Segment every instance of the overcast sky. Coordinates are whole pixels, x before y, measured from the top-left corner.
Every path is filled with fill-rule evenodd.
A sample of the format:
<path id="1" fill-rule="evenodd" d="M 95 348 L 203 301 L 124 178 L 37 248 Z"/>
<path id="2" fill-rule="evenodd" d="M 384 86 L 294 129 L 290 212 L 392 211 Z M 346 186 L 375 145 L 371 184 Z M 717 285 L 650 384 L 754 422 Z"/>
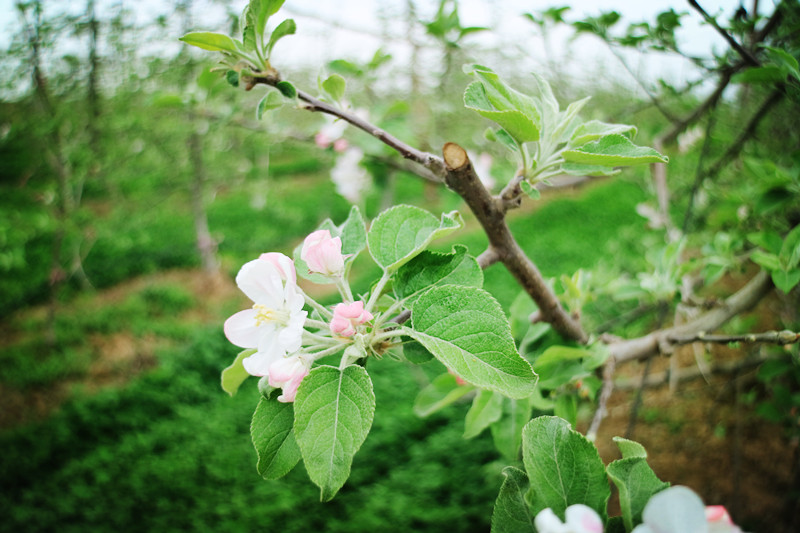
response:
<path id="1" fill-rule="evenodd" d="M 368 60 L 379 46 L 387 47 L 395 57 L 401 59 L 406 51 L 401 40 L 406 31 L 404 16 L 407 0 L 287 0 L 275 21 L 292 16 L 298 23 L 298 33 L 279 42 L 276 53 L 287 64 L 298 62 L 308 65 L 323 65 L 326 61 L 339 57 Z M 653 21 L 656 14 L 670 8 L 691 13 L 683 22 L 678 41 L 688 52 L 706 55 L 714 45 L 721 50 L 724 44 L 716 33 L 703 23 L 686 1 L 668 0 L 582 0 L 562 1 L 536 0 L 459 0 L 459 10 L 462 26 L 490 26 L 494 31 L 469 36 L 471 42 L 488 49 L 506 47 L 511 58 L 522 54 L 540 62 L 545 61 L 544 45 L 533 24 L 522 17 L 522 13 L 542 10 L 554 6 L 571 5 L 567 18 L 573 20 L 614 9 L 623 15 L 621 28 L 632 22 Z M 550 51 L 549 60 L 555 64 L 566 63 L 571 70 L 597 70 L 596 64 L 607 65 L 615 71 L 620 71 L 617 61 L 599 40 L 586 36 L 571 44 L 567 40 L 571 33 L 566 27 L 549 35 Z M 687 62 L 649 56 L 647 61 L 631 59 L 632 66 L 642 75 L 671 77 L 677 80 L 690 79 L 693 68 Z M 122 0 L 123 5 L 135 11 L 139 24 L 145 24 L 159 15 L 172 13 L 175 3 L 155 0 Z M 194 0 L 197 29 L 207 29 L 226 21 L 225 9 L 207 0 Z M 0 0 L 0 49 L 6 48 L 11 34 L 16 32 L 20 22 L 12 0 Z M 708 13 L 730 15 L 739 5 L 739 0 L 699 0 Z M 66 10 L 79 13 L 85 9 L 86 1 L 43 0 L 45 6 L 58 12 Z M 431 20 L 438 6 L 438 0 L 415 0 L 419 18 Z M 164 35 L 163 41 L 155 40 L 143 44 L 145 50 L 168 46 L 178 47 L 178 30 L 174 35 Z M 116 9 L 121 0 L 97 0 L 98 11 Z M 247 0 L 232 1 L 235 12 L 240 12 Z M 398 37 L 396 43 L 381 41 L 387 32 Z M 761 1 L 771 10 L 771 1 Z"/>

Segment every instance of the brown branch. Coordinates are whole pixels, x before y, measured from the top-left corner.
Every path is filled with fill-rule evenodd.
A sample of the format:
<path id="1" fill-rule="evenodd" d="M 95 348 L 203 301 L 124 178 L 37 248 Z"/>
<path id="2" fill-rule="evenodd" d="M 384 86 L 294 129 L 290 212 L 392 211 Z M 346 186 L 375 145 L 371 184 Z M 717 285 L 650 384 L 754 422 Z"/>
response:
<path id="1" fill-rule="evenodd" d="M 616 389 L 629 391 L 666 385 L 672 380 L 679 382 L 689 381 L 706 377 L 707 375 L 734 374 L 759 366 L 770 358 L 766 354 L 753 357 L 715 364 L 706 372 L 701 371 L 698 367 L 687 367 L 674 372 L 668 370 L 637 379 L 619 379 L 615 381 Z"/>
<path id="2" fill-rule="evenodd" d="M 482 226 L 488 238 L 492 250 L 521 286 L 537 304 L 544 320 L 552 325 L 554 329 L 566 338 L 583 343 L 587 342 L 588 337 L 579 323 L 565 311 L 535 265 L 524 253 L 512 235 L 505 221 L 505 209 L 503 200 L 490 194 L 480 181 L 474 170 L 464 149 L 457 144 L 448 143 L 443 148 L 444 160 L 447 170 L 445 181 L 447 185 L 464 199 Z"/>
<path id="3" fill-rule="evenodd" d="M 649 358 L 654 355 L 670 353 L 678 343 L 674 339 L 696 335 L 701 333 L 714 331 L 735 316 L 755 306 L 773 288 L 769 273 L 763 270 L 757 274 L 741 289 L 724 301 L 722 305 L 701 315 L 695 319 L 682 325 L 655 331 L 638 338 L 626 340 L 607 340 L 609 349 L 618 364 L 624 362 Z"/>
<path id="4" fill-rule="evenodd" d="M 755 333 L 728 335 L 718 335 L 708 334 L 702 331 L 697 333 L 668 335 L 668 340 L 675 345 L 679 345 L 690 344 L 695 342 L 716 343 L 726 344 L 731 343 L 766 343 L 784 345 L 794 344 L 800 341 L 800 333 L 793 332 L 788 330 L 770 331 L 759 333 Z"/>
<path id="5" fill-rule="evenodd" d="M 615 359 L 611 356 L 606 362 L 603 369 L 603 383 L 598 402 L 598 406 L 586 435 L 587 439 L 591 441 L 595 440 L 602 420 L 607 416 L 607 409 L 606 407 L 614 388 Z"/>
<path id="6" fill-rule="evenodd" d="M 341 119 L 369 134 L 396 151 L 406 159 L 416 162 L 426 168 L 438 179 L 443 182 L 445 173 L 444 164 L 441 159 L 434 155 L 417 149 L 398 139 L 382 129 L 355 115 L 320 100 L 301 90 L 297 90 L 297 98 L 305 103 L 304 109 L 313 112 L 321 112 Z M 248 89 L 257 84 L 264 84 L 274 87 L 281 81 L 278 74 L 271 76 L 251 78 Z"/>
<path id="7" fill-rule="evenodd" d="M 752 54 L 749 50 L 746 49 L 737 41 L 724 29 L 700 6 L 696 0 L 688 0 L 688 2 L 695 10 L 699 12 L 704 19 L 717 31 L 742 58 L 746 62 L 753 66 L 760 66 L 761 64 Z"/>

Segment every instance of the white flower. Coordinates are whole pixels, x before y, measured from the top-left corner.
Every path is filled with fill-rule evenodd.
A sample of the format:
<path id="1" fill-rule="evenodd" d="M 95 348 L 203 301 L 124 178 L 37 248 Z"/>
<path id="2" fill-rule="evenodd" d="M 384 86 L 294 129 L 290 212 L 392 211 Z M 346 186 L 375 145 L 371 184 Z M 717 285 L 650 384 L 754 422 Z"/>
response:
<path id="1" fill-rule="evenodd" d="M 296 273 L 293 261 L 283 254 L 269 253 L 243 265 L 236 277 L 237 286 L 254 302 L 253 308 L 237 312 L 225 322 L 224 333 L 231 343 L 243 348 L 255 348 L 257 352 L 243 360 L 243 366 L 248 373 L 255 376 L 267 376 L 272 363 L 300 349 L 307 312 L 302 310 L 305 300 L 303 295 L 296 283 Z"/>
<path id="2" fill-rule="evenodd" d="M 370 185 L 370 179 L 369 175 L 365 169 L 359 165 L 364 155 L 363 151 L 357 148 L 353 147 L 348 149 L 340 156 L 339 156 L 334 167 L 331 171 L 331 177 L 336 187 L 336 191 L 345 198 L 352 203 L 359 203 L 363 194 Z"/>
<path id="3" fill-rule="evenodd" d="M 602 519 L 594 510 L 587 506 L 582 504 L 576 504 L 568 507 L 565 512 L 566 521 L 562 523 L 555 513 L 549 508 L 545 509 L 538 513 L 534 520 L 535 527 L 539 533 L 603 533 L 603 527 Z"/>

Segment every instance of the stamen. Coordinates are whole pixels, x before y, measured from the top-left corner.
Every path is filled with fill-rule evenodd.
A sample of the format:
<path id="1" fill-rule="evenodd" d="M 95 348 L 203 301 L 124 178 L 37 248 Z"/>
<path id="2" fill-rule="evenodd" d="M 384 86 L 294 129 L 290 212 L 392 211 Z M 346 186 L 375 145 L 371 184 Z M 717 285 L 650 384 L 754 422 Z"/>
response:
<path id="1" fill-rule="evenodd" d="M 254 304 L 252 308 L 258 312 L 255 317 L 256 321 L 256 326 L 259 326 L 266 322 L 274 321 L 274 311 L 261 304 Z"/>

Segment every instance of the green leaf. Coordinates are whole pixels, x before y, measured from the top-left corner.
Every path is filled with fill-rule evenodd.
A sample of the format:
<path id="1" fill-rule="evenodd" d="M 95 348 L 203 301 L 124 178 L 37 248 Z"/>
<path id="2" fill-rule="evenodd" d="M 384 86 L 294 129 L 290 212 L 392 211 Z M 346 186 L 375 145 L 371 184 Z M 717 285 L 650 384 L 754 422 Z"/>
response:
<path id="1" fill-rule="evenodd" d="M 474 110 L 482 116 L 491 120 L 499 125 L 519 143 L 534 141 L 539 139 L 540 132 L 538 115 L 530 116 L 517 109 L 505 107 L 497 108 L 491 102 L 485 86 L 479 82 L 472 82 L 466 89 L 464 95 L 464 104 L 466 108 Z"/>
<path id="2" fill-rule="evenodd" d="M 525 495 L 529 489 L 529 482 L 525 472 L 510 466 L 503 469 L 504 480 L 497 498 L 492 515 L 491 533 L 534 533 L 536 530 L 534 526 L 534 518 L 525 499 Z"/>
<path id="3" fill-rule="evenodd" d="M 366 227 L 358 206 L 352 206 L 346 220 L 341 226 L 337 227 L 335 232 L 332 232 L 332 236 L 340 236 L 342 243 L 342 254 L 352 256 L 348 259 L 352 260 L 366 247 L 367 237 Z"/>
<path id="4" fill-rule="evenodd" d="M 339 102 L 344 95 L 346 87 L 346 82 L 344 78 L 338 74 L 332 74 L 322 82 L 322 88 L 335 102 Z"/>
<path id="5" fill-rule="evenodd" d="M 523 429 L 531 419 L 533 404 L 529 398 L 518 400 L 505 398 L 503 402 L 503 414 L 499 420 L 491 424 L 490 428 L 493 442 L 496 448 L 504 458 L 510 462 L 518 462 Z M 536 396 L 535 392 L 531 397 Z"/>
<path id="6" fill-rule="evenodd" d="M 765 252 L 761 250 L 755 250 L 750 254 L 750 259 L 757 264 L 772 272 L 781 270 L 781 264 L 778 255 Z"/>
<path id="7" fill-rule="evenodd" d="M 370 253 L 375 261 L 387 272 L 393 272 L 420 253 L 435 239 L 448 234 L 462 226 L 462 219 L 457 211 L 442 215 L 441 221 L 428 212 L 420 208 L 408 205 L 397 205 L 383 212 L 373 221 L 367 236 L 367 241 Z"/>
<path id="8" fill-rule="evenodd" d="M 286 19 L 277 26 L 270 36 L 266 49 L 266 57 L 270 58 L 273 49 L 278 40 L 288 35 L 294 34 L 296 31 L 296 22 L 292 19 Z"/>
<path id="9" fill-rule="evenodd" d="M 572 163 L 564 163 L 561 168 L 564 173 L 575 176 L 604 177 L 612 176 L 620 173 L 620 169 L 615 169 L 611 167 L 605 167 L 598 165 L 591 165 Z"/>
<path id="10" fill-rule="evenodd" d="M 223 370 L 221 374 L 221 385 L 223 390 L 232 396 L 237 392 L 239 387 L 250 375 L 245 370 L 242 363 L 243 360 L 256 352 L 256 349 L 246 349 L 239 353 L 232 364 Z"/>
<path id="11" fill-rule="evenodd" d="M 282 403 L 274 399 L 269 399 L 261 397 L 254 413 L 251 424 L 251 436 L 258 458 L 257 469 L 260 475 L 267 479 L 277 479 L 285 475 L 294 468 L 301 458 L 300 450 L 296 442 L 293 431 L 294 411 L 292 403 Z"/>
<path id="12" fill-rule="evenodd" d="M 761 247 L 765 250 L 774 254 L 777 256 L 780 252 L 783 246 L 783 240 L 778 233 L 771 231 L 765 231 L 761 232 L 751 233 L 747 235 L 748 240 L 754 244 Z"/>
<path id="13" fill-rule="evenodd" d="M 786 80 L 786 71 L 778 66 L 773 64 L 769 64 L 761 67 L 754 67 L 738 73 L 731 78 L 732 83 L 777 83 Z"/>
<path id="14" fill-rule="evenodd" d="M 642 521 L 642 513 L 647 503 L 653 495 L 669 487 L 669 483 L 660 481 L 643 457 L 630 457 L 611 462 L 607 468 L 608 476 L 616 486 L 619 492 L 620 506 L 624 523 L 628 532 Z"/>
<path id="15" fill-rule="evenodd" d="M 416 415 L 420 417 L 426 417 L 435 412 L 454 403 L 467 394 L 473 391 L 473 387 L 466 385 L 459 385 L 456 376 L 449 373 L 445 373 L 438 376 L 417 395 L 413 408 Z"/>
<path id="16" fill-rule="evenodd" d="M 593 354 L 587 350 L 562 346 L 551 346 L 535 359 L 533 363 L 533 369 L 541 378 L 539 385 L 545 389 L 552 390 L 575 379 L 588 375 L 588 373 L 579 360 L 591 358 Z"/>
<path id="17" fill-rule="evenodd" d="M 613 440 L 617 445 L 622 455 L 622 459 L 631 458 L 638 458 L 647 459 L 647 454 L 646 449 L 640 443 L 620 437 L 614 437 Z"/>
<path id="18" fill-rule="evenodd" d="M 225 76 L 227 83 L 234 87 L 238 87 L 240 82 L 240 73 L 234 70 L 229 70 L 225 72 Z"/>
<path id="19" fill-rule="evenodd" d="M 778 289 L 787 294 L 800 282 L 800 269 L 796 269 L 792 270 L 776 270 L 771 272 L 772 281 Z"/>
<path id="20" fill-rule="evenodd" d="M 295 415 L 294 431 L 308 474 L 312 481 L 321 488 L 321 501 L 330 501 L 347 480 L 354 455 L 364 441 L 372 425 L 375 407 L 375 398 L 371 381 L 365 369 L 357 365 L 351 365 L 342 370 L 329 366 L 315 367 L 303 380 L 298 390 L 294 405 Z"/>
<path id="21" fill-rule="evenodd" d="M 228 35 L 212 32 L 190 32 L 178 39 L 190 45 L 198 47 L 205 50 L 213 51 L 217 51 L 225 53 L 237 54 L 238 50 L 233 40 Z"/>
<path id="22" fill-rule="evenodd" d="M 574 130 L 580 125 L 576 124 L 578 118 L 578 114 L 591 98 L 590 96 L 583 99 L 570 103 L 565 111 L 559 114 L 558 125 L 553 132 L 552 135 L 559 143 L 568 141 L 572 137 Z"/>
<path id="23" fill-rule="evenodd" d="M 597 120 L 591 120 L 581 124 L 572 133 L 569 145 L 574 148 L 576 148 L 588 142 L 597 140 L 608 135 L 617 134 L 623 135 L 629 138 L 633 138 L 636 134 L 637 130 L 635 126 L 629 125 L 607 123 Z"/>
<path id="24" fill-rule="evenodd" d="M 541 199 L 541 192 L 535 187 L 526 181 L 522 181 L 520 184 L 521 189 L 526 195 L 535 200 Z"/>
<path id="25" fill-rule="evenodd" d="M 256 119 L 260 121 L 265 112 L 271 110 L 278 108 L 284 105 L 285 101 L 280 92 L 275 90 L 269 90 L 261 99 L 258 103 L 256 110 Z"/>
<path id="26" fill-rule="evenodd" d="M 491 424 L 497 421 L 501 418 L 503 410 L 503 396 L 491 391 L 481 389 L 474 399 L 471 407 L 467 413 L 465 420 L 465 425 L 464 438 L 470 439 L 478 435 Z"/>
<path id="27" fill-rule="evenodd" d="M 533 392 L 537 378 L 528 362 L 519 355 L 512 337 L 509 324 L 499 303 L 488 293 L 480 288 L 449 285 L 435 287 L 424 293 L 417 301 L 412 311 L 413 329 L 404 328 L 404 332 L 424 345 L 435 357 L 465 380 L 479 387 L 495 391 L 513 398 L 525 398 Z"/>
<path id="28" fill-rule="evenodd" d="M 281 93 L 285 97 L 292 100 L 297 98 L 297 91 L 293 84 L 287 81 L 279 81 L 275 86 Z"/>
<path id="29" fill-rule="evenodd" d="M 423 346 L 419 343 L 407 337 L 403 337 L 402 341 L 403 355 L 405 359 L 413 364 L 424 364 L 434 359 L 433 355 Z"/>
<path id="30" fill-rule="evenodd" d="M 513 152 L 519 153 L 520 149 L 519 145 L 510 134 L 501 128 L 495 130 L 490 127 L 485 130 L 484 137 L 491 142 L 498 142 Z"/>
<path id="31" fill-rule="evenodd" d="M 607 514 L 606 508 L 610 493 L 604 466 L 594 445 L 582 435 L 572 429 L 566 421 L 556 417 L 541 416 L 530 421 L 523 430 L 523 462 L 530 481 L 531 487 L 528 497 L 534 516 L 542 510 L 549 507 L 563 520 L 565 511 L 568 506 L 579 503 L 589 506 L 597 512 L 605 522 Z"/>
<path id="32" fill-rule="evenodd" d="M 466 247 L 458 245 L 453 247 L 453 252 L 448 254 L 428 251 L 423 251 L 406 264 L 399 268 L 393 282 L 393 288 L 399 299 L 408 299 L 406 305 L 410 308 L 421 292 L 433 286 L 449 284 L 466 286 L 481 287 L 483 283 L 483 273 L 475 258 L 468 255 Z"/>
<path id="33" fill-rule="evenodd" d="M 620 134 L 613 134 L 585 144 L 578 149 L 562 151 L 562 155 L 567 162 L 592 165 L 611 166 L 625 166 L 639 164 L 660 163 L 668 163 L 668 157 L 662 155 L 654 149 L 635 145 L 626 137 Z"/>
<path id="34" fill-rule="evenodd" d="M 561 393 L 556 396 L 554 407 L 554 415 L 568 421 L 573 428 L 577 425 L 577 419 L 578 399 L 576 393 Z"/>
<path id="35" fill-rule="evenodd" d="M 798 225 L 789 232 L 784 239 L 779 255 L 782 264 L 787 270 L 796 267 L 800 261 L 800 225 Z"/>
<path id="36" fill-rule="evenodd" d="M 256 30 L 259 35 L 263 35 L 265 30 L 268 19 L 278 11 L 283 5 L 285 0 L 250 0 L 250 11 L 256 14 Z"/>

